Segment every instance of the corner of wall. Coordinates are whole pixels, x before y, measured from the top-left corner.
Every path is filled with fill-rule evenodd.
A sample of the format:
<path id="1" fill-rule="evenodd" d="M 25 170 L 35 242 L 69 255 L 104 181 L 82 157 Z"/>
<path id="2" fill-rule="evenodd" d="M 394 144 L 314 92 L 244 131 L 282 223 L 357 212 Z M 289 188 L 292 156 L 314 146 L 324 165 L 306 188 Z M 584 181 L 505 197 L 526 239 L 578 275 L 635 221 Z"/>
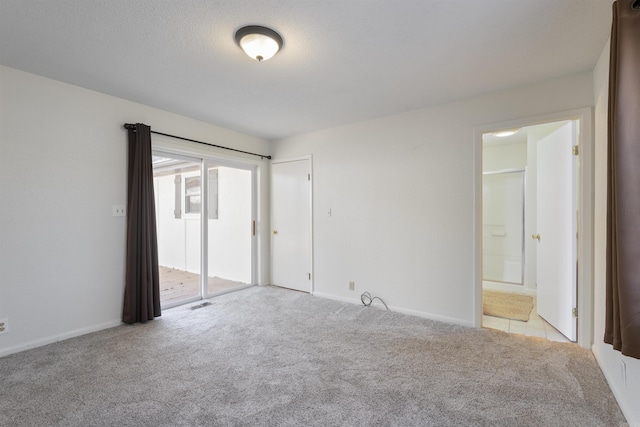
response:
<path id="1" fill-rule="evenodd" d="M 637 404 L 637 400 L 640 395 L 640 360 L 627 357 L 603 342 L 605 317 L 606 243 L 607 156 L 608 93 L 609 41 L 607 41 L 593 71 L 594 103 L 595 107 L 594 118 L 594 225 L 594 293 L 593 297 L 594 339 L 592 351 L 622 411 L 630 425 L 640 425 L 640 408 Z"/>

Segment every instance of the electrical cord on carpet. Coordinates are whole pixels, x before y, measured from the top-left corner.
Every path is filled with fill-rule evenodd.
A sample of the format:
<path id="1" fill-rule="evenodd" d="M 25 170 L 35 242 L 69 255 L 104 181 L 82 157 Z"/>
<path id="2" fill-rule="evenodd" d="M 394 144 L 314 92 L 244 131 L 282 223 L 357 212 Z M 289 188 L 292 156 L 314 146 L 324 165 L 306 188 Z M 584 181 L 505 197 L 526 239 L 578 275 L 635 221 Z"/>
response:
<path id="1" fill-rule="evenodd" d="M 378 299 L 385 307 L 387 311 L 389 310 L 387 305 L 386 304 L 381 298 L 377 297 L 372 297 L 370 293 L 368 292 L 364 292 L 361 296 L 361 300 L 364 306 L 369 307 L 370 307 L 374 300 Z"/>

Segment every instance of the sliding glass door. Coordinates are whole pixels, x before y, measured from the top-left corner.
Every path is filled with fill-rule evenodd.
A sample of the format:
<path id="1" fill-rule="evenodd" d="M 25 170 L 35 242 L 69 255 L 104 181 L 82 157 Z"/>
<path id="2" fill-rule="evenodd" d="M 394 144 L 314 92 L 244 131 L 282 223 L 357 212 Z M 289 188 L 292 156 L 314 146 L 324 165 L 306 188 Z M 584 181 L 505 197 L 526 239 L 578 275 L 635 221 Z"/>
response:
<path id="1" fill-rule="evenodd" d="M 166 308 L 194 301 L 251 285 L 253 281 L 255 236 L 254 223 L 254 169 L 240 167 L 213 160 L 154 151 L 153 161 L 160 272 L 160 290 L 162 307 Z"/>
<path id="2" fill-rule="evenodd" d="M 231 289 L 250 285 L 252 281 L 252 241 L 254 232 L 253 228 L 252 197 L 252 171 L 225 166 L 211 162 L 207 162 L 208 188 L 207 192 L 209 196 L 208 204 L 207 229 L 207 273 L 208 279 L 206 293 L 212 295 Z"/>

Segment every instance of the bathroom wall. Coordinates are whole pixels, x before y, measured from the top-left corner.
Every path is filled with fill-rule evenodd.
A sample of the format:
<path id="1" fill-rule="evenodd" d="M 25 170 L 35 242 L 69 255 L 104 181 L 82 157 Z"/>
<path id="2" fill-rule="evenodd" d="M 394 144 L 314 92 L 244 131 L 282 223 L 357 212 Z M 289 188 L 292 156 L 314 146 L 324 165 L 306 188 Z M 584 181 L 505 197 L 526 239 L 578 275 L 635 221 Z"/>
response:
<path id="1" fill-rule="evenodd" d="M 483 148 L 483 172 L 497 171 L 511 169 L 524 169 L 527 165 L 527 143 L 526 138 L 519 138 L 516 142 L 497 145 L 491 145 L 485 144 Z"/>

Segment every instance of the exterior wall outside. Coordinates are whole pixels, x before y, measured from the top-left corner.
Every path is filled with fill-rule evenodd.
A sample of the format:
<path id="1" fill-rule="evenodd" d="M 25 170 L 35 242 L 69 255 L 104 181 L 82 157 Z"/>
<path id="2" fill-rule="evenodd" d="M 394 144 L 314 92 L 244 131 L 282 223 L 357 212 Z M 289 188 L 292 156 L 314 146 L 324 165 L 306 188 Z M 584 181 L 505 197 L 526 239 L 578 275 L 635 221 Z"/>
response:
<path id="1" fill-rule="evenodd" d="M 251 171 L 218 166 L 218 194 L 220 211 L 217 219 L 209 219 L 208 234 L 208 276 L 251 284 L 251 245 L 250 232 L 251 210 Z M 180 218 L 175 218 L 175 192 L 174 175 L 165 175 L 155 179 L 158 228 L 159 257 L 160 265 L 199 274 L 201 270 L 200 233 L 200 215 L 184 215 Z M 182 173 L 182 179 L 192 176 L 200 176 L 199 172 Z"/>
<path id="2" fill-rule="evenodd" d="M 251 171 L 223 167 L 219 167 L 219 219 L 209 219 L 209 253 L 208 262 L 209 276 L 251 284 L 251 241 L 250 237 L 251 223 Z"/>

